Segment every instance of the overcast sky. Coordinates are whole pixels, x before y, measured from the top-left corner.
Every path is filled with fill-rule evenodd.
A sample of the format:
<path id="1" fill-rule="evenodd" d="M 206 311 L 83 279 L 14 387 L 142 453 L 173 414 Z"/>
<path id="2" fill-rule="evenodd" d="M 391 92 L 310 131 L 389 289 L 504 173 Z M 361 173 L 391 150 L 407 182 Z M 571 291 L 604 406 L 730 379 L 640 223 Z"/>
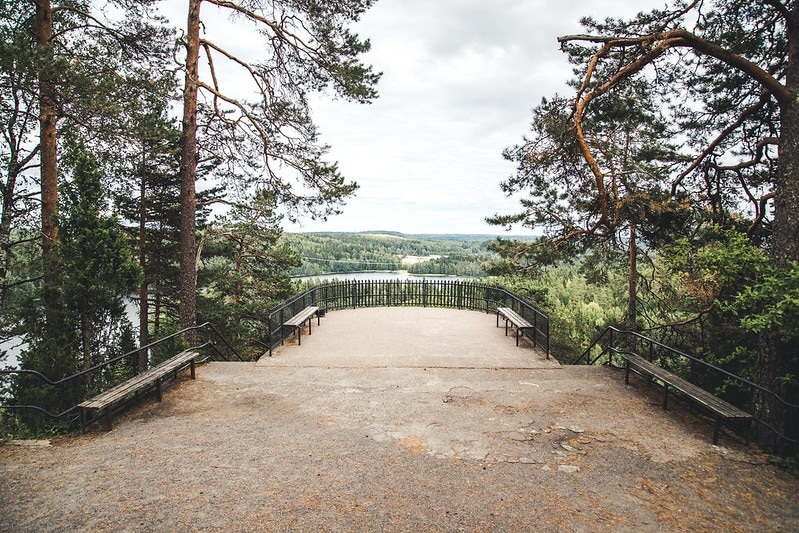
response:
<path id="1" fill-rule="evenodd" d="M 408 233 L 501 233 L 503 229 L 485 224 L 485 216 L 516 211 L 519 199 L 506 199 L 499 189 L 499 183 L 513 172 L 513 165 L 502 158 L 502 150 L 521 141 L 528 128 L 532 110 L 543 97 L 566 91 L 565 83 L 571 76 L 571 69 L 555 38 L 580 31 L 580 17 L 630 16 L 653 2 L 647 0 L 379 0 L 353 29 L 362 37 L 371 39 L 372 49 L 364 60 L 384 74 L 378 87 L 380 97 L 369 106 L 314 98 L 313 115 L 325 143 L 331 145 L 330 158 L 338 161 L 343 174 L 361 185 L 356 197 L 349 199 L 343 213 L 324 222 L 304 220 L 300 226 L 287 226 L 286 231 L 351 231 L 390 230 Z M 216 35 L 214 40 L 231 41 L 243 38 L 236 31 L 228 35 Z M 209 32 L 213 32 L 209 6 L 205 4 L 203 17 Z M 530 234 L 529 230 L 515 228 L 514 234 Z"/>

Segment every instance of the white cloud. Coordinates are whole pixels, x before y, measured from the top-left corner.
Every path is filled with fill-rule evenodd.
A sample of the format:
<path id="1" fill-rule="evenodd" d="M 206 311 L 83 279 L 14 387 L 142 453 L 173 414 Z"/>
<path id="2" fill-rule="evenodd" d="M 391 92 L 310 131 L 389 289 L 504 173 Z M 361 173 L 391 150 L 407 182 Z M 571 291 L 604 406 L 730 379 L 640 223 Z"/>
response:
<path id="1" fill-rule="evenodd" d="M 517 144 L 527 131 L 532 109 L 545 97 L 568 90 L 565 85 L 572 71 L 556 40 L 558 36 L 581 31 L 577 20 L 588 14 L 597 18 L 629 16 L 647 7 L 641 0 L 571 0 L 379 0 L 354 28 L 373 45 L 365 61 L 384 73 L 378 88 L 381 97 L 370 105 L 357 105 L 320 96 L 313 99 L 314 118 L 320 128 L 323 142 L 331 145 L 330 158 L 337 160 L 343 173 L 360 184 L 359 195 L 348 202 L 343 214 L 323 223 L 304 220 L 302 226 L 286 229 L 314 231 L 358 231 L 384 229 L 415 233 L 495 233 L 501 230 L 483 223 L 485 216 L 515 211 L 519 200 L 504 198 L 498 184 L 513 172 L 513 165 L 501 158 L 503 148 Z M 261 38 L 242 30 L 241 21 L 232 26 L 217 18 L 210 20 L 212 5 L 204 5 L 207 33 L 219 43 L 257 59 Z M 185 20 L 183 13 L 172 20 Z M 226 73 L 226 79 L 233 80 L 235 75 Z"/>

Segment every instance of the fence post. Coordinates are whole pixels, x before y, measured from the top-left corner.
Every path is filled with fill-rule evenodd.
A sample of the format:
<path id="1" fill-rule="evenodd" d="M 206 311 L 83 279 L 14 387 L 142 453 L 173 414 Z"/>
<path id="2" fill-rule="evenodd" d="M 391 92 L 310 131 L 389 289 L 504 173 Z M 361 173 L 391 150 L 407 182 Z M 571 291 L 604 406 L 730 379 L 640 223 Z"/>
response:
<path id="1" fill-rule="evenodd" d="M 550 358 L 550 336 L 549 331 L 550 333 L 549 325 L 550 327 L 550 321 L 548 317 L 547 316 L 546 323 L 546 359 L 549 360 Z"/>

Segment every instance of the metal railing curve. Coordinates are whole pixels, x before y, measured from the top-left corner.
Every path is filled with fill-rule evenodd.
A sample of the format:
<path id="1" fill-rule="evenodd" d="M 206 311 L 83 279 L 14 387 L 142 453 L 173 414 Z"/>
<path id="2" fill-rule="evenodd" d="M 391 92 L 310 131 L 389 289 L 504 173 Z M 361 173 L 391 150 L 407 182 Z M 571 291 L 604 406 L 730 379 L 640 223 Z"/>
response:
<path id="1" fill-rule="evenodd" d="M 799 444 L 799 439 L 787 435 L 764 419 L 757 408 L 758 402 L 767 401 L 780 406 L 786 412 L 792 413 L 792 420 L 799 416 L 799 405 L 790 402 L 771 390 L 704 360 L 676 349 L 639 333 L 609 326 L 599 335 L 574 363 L 593 365 L 598 363 L 618 368 L 623 366 L 620 354 L 626 353 L 640 356 L 712 392 L 720 397 L 752 415 L 759 429 L 770 432 L 777 442 L 775 449 L 796 448 Z"/>
<path id="2" fill-rule="evenodd" d="M 229 361 L 234 359 L 245 361 L 231 344 L 222 336 L 214 325 L 208 322 L 200 325 L 186 328 L 161 338 L 151 343 L 107 360 L 75 373 L 58 379 L 52 379 L 40 372 L 29 369 L 0 369 L 0 376 L 30 376 L 36 379 L 39 384 L 54 387 L 54 393 L 59 393 L 66 397 L 72 397 L 77 399 L 63 411 L 53 412 L 39 405 L 8 404 L 4 403 L 0 404 L 0 409 L 15 410 L 28 410 L 37 412 L 55 421 L 66 422 L 70 427 L 78 421 L 77 405 L 82 401 L 114 386 L 139 373 L 138 359 L 142 354 L 147 355 L 153 348 L 161 348 L 171 342 L 166 351 L 179 351 L 177 341 L 190 331 L 196 331 L 206 334 L 196 346 L 189 347 L 198 350 L 205 350 L 206 356 L 203 361 L 219 359 Z M 108 375 L 115 375 L 113 371 L 117 366 L 126 362 L 131 373 L 119 379 L 109 379 Z M 83 390 L 78 394 L 68 394 L 77 390 Z M 85 383 L 93 383 L 92 387 L 86 387 Z"/>
<path id="3" fill-rule="evenodd" d="M 284 340 L 284 323 L 307 306 L 316 306 L 325 311 L 354 308 L 407 306 L 418 307 L 440 307 L 479 311 L 494 313 L 497 307 L 510 307 L 535 326 L 533 330 L 525 331 L 525 335 L 550 358 L 549 316 L 530 302 L 503 287 L 472 281 L 436 279 L 426 279 L 420 280 L 351 280 L 327 282 L 312 287 L 271 309 L 268 313 L 269 332 L 267 340 L 269 353 Z"/>
<path id="4" fill-rule="evenodd" d="M 269 328 L 267 341 L 270 356 L 273 349 L 284 341 L 284 323 L 307 306 L 316 306 L 325 312 L 340 309 L 351 309 L 363 307 L 442 307 L 494 313 L 498 307 L 510 307 L 534 326 L 533 330 L 525 330 L 525 336 L 549 356 L 549 315 L 522 297 L 500 286 L 471 281 L 438 279 L 425 279 L 419 280 L 351 280 L 327 282 L 312 287 L 269 310 L 268 314 Z"/>

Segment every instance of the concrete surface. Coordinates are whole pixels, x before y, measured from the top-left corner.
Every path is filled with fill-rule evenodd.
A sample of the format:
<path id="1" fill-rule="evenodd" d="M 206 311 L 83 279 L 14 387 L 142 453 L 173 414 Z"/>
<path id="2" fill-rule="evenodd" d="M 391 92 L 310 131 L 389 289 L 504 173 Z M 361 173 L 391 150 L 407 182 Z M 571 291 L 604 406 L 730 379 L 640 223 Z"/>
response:
<path id="1" fill-rule="evenodd" d="M 768 463 L 770 458 L 725 432 L 718 447 L 709 443 L 713 424 L 674 403 L 669 413 L 660 408 L 660 395 L 638 379 L 626 388 L 621 372 L 599 367 L 563 367 L 527 346 L 519 347 L 496 326 L 494 315 L 442 309 L 394 308 L 330 312 L 299 347 L 292 342 L 257 363 L 212 363 L 198 367 L 196 382 L 183 378 L 165 392 L 163 404 L 149 400 L 115 421 L 115 430 L 53 440 L 52 446 L 0 446 L 0 531 L 676 531 L 799 531 L 798 480 Z"/>

